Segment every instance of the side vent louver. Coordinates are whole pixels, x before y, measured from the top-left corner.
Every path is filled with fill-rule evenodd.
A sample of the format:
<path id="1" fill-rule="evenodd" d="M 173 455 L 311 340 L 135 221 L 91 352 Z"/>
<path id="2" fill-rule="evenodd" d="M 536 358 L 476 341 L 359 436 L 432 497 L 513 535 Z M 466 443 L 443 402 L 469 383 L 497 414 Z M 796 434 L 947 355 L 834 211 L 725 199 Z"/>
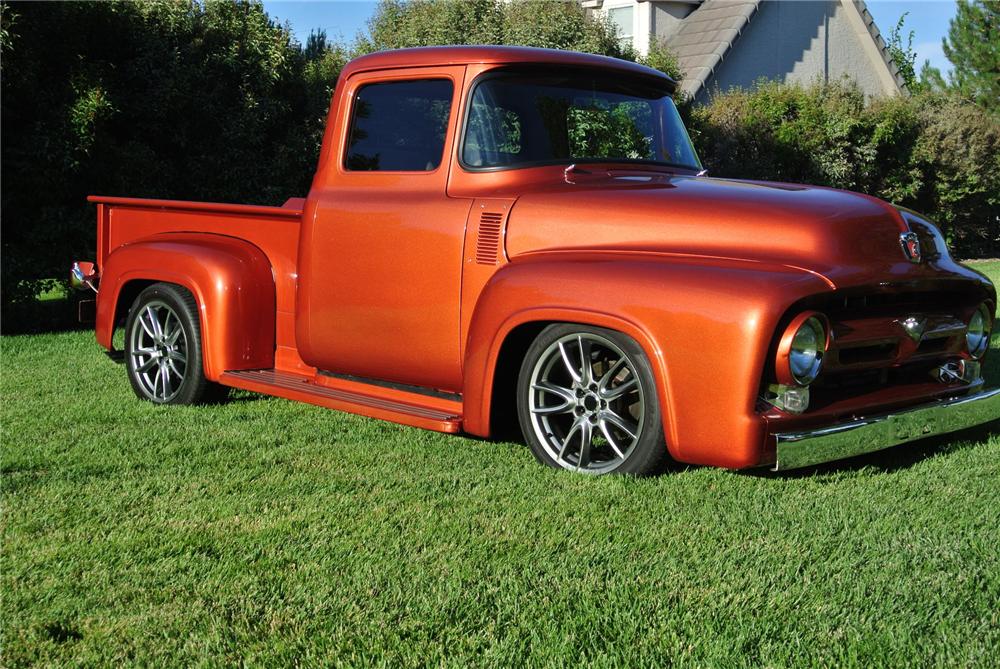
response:
<path id="1" fill-rule="evenodd" d="M 497 261 L 503 217 L 503 213 L 489 212 L 483 212 L 480 219 L 478 231 L 476 251 L 476 260 L 477 264 L 495 265 Z"/>

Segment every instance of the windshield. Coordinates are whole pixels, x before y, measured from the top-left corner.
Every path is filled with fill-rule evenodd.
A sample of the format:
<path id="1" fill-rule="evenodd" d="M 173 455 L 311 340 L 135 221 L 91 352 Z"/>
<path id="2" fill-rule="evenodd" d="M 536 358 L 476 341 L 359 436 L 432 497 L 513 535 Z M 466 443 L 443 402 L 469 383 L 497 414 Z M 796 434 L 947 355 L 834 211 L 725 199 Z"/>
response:
<path id="1" fill-rule="evenodd" d="M 468 169 L 503 168 L 592 161 L 654 163 L 700 169 L 700 164 L 667 87 L 604 72 L 596 73 L 569 72 L 554 75 L 506 74 L 485 79 L 474 88 L 462 152 L 462 162 Z"/>

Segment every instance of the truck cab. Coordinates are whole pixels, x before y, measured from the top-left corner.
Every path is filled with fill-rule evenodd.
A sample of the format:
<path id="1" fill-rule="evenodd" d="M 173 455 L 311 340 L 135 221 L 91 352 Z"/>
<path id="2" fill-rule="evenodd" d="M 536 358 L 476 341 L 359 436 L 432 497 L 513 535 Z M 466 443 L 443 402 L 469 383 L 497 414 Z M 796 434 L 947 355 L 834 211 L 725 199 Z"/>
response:
<path id="1" fill-rule="evenodd" d="M 223 387 L 236 387 L 435 430 L 491 437 L 517 424 L 536 457 L 545 464 L 586 473 L 651 474 L 670 460 L 735 468 L 804 466 L 990 420 L 1000 415 L 1000 392 L 986 389 L 980 372 L 996 310 L 996 291 L 985 277 L 953 261 L 941 234 L 925 217 L 862 194 L 801 185 L 714 179 L 705 174 L 674 104 L 675 81 L 643 65 L 593 55 L 514 47 L 434 47 L 369 54 L 346 65 L 334 92 L 316 173 L 308 196 L 270 207 L 93 196 L 98 216 L 97 261 L 74 269 L 77 283 L 97 289 L 97 341 L 122 357 L 138 397 L 164 404 L 196 402 Z M 124 347 L 114 350 L 113 330 L 125 323 Z"/>

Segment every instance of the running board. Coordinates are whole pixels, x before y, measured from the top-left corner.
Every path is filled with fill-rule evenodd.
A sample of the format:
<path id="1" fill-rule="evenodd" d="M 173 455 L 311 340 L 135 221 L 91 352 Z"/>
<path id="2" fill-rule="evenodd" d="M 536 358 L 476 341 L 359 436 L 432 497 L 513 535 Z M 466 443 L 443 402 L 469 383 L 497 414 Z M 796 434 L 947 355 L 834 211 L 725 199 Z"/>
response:
<path id="1" fill-rule="evenodd" d="M 454 412 L 419 404 L 422 397 L 414 395 L 413 403 L 317 384 L 312 377 L 269 369 L 234 371 L 224 372 L 218 380 L 224 385 L 312 404 L 328 408 L 442 432 L 455 433 L 461 430 L 461 416 Z"/>

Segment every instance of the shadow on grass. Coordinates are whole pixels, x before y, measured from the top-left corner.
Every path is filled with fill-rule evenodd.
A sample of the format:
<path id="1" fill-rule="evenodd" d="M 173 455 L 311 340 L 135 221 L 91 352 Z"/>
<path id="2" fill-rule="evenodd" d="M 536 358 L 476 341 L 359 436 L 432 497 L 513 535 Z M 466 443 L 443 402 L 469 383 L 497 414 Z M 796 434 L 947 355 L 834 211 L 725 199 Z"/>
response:
<path id="1" fill-rule="evenodd" d="M 15 304 L 4 304 L 0 316 L 0 334 L 5 335 L 35 334 L 60 332 L 93 330 L 93 324 L 80 323 L 78 319 L 78 303 L 80 299 L 85 299 L 87 295 L 75 293 L 65 298 L 40 300 Z"/>
<path id="2" fill-rule="evenodd" d="M 734 471 L 734 474 L 760 478 L 791 479 L 828 475 L 844 472 L 854 472 L 869 468 L 884 473 L 907 469 L 932 456 L 951 453 L 975 447 L 995 437 L 1000 437 L 1000 417 L 989 423 L 950 433 L 913 441 L 870 453 L 799 469 L 774 472 L 767 468 L 759 468 Z M 516 420 L 499 434 L 488 437 L 482 437 L 466 433 L 460 433 L 452 436 L 485 447 L 513 450 L 528 449 Z M 664 468 L 652 476 L 670 476 L 701 469 L 705 466 L 673 461 L 668 461 Z M 228 397 L 217 403 L 238 403 L 259 401 L 270 396 L 249 391 L 231 389 Z"/>

